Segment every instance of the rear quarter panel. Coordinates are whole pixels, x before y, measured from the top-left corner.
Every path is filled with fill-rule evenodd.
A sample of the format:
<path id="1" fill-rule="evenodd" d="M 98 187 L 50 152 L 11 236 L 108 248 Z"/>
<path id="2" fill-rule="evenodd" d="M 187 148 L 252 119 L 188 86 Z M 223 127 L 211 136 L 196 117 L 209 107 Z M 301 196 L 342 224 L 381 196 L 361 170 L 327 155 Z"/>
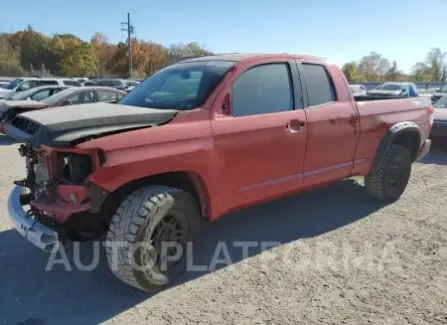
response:
<path id="1" fill-rule="evenodd" d="M 375 157 L 380 142 L 391 127 L 398 123 L 407 121 L 416 123 L 419 127 L 421 132 L 421 144 L 428 137 L 430 130 L 428 109 L 431 104 L 430 99 L 425 97 L 416 97 L 414 98 L 396 99 L 386 100 L 357 102 L 357 106 L 360 114 L 360 126 L 361 132 L 358 146 L 355 158 L 356 160 L 360 159 L 364 162 L 357 166 L 352 173 L 357 174 L 366 174 L 369 170 Z"/>

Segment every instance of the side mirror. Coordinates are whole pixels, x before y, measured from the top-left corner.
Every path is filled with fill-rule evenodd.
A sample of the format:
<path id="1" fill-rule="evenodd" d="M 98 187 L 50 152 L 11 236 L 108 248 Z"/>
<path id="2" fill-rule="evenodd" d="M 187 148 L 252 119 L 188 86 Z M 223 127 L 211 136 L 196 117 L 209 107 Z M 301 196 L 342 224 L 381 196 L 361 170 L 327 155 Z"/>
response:
<path id="1" fill-rule="evenodd" d="M 31 100 L 31 97 L 27 97 L 26 100 L 29 101 Z"/>
<path id="2" fill-rule="evenodd" d="M 62 102 L 61 106 L 66 106 L 71 104 L 68 100 L 63 102 Z"/>

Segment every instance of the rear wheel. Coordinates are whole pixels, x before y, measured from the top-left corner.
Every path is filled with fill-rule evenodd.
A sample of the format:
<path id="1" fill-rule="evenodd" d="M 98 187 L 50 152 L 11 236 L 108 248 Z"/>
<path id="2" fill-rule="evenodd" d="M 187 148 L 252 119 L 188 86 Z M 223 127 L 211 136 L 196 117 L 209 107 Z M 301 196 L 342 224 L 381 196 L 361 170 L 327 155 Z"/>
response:
<path id="1" fill-rule="evenodd" d="M 150 292 L 157 292 L 167 287 L 180 275 L 186 270 L 186 247 L 188 242 L 193 240 L 199 232 L 201 220 L 197 203 L 189 193 L 178 189 L 165 186 L 147 186 L 133 192 L 121 204 L 113 218 L 107 236 L 106 256 L 109 266 L 112 271 L 120 280 L 139 289 Z"/>
<path id="2" fill-rule="evenodd" d="M 404 146 L 392 144 L 385 154 L 381 164 L 376 169 L 369 172 L 365 177 L 365 185 L 368 192 L 372 197 L 383 202 L 390 203 L 398 200 L 405 190 L 409 180 L 411 172 L 412 161 L 409 149 Z"/>

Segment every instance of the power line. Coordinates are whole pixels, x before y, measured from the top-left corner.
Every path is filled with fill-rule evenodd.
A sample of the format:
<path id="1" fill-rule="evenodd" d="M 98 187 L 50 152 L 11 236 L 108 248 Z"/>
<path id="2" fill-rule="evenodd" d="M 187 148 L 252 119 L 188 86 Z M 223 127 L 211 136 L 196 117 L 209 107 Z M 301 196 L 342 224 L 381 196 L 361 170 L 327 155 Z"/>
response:
<path id="1" fill-rule="evenodd" d="M 127 32 L 128 36 L 127 40 L 128 44 L 128 51 L 129 69 L 129 78 L 132 78 L 132 53 L 131 49 L 132 41 L 131 42 L 132 37 L 131 37 L 134 33 L 134 28 L 135 28 L 131 23 L 130 17 L 130 13 L 128 13 L 127 16 L 127 22 L 123 22 L 120 24 L 126 26 L 126 28 L 122 28 L 121 30 Z"/>

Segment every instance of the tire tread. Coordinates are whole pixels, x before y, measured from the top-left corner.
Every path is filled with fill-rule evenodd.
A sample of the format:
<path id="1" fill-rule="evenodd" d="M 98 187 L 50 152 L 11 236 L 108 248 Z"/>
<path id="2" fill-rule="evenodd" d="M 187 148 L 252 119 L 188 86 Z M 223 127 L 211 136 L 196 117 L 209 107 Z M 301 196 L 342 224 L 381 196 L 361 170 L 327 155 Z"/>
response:
<path id="1" fill-rule="evenodd" d="M 181 192 L 185 195 L 189 196 L 191 200 L 195 200 L 188 193 L 176 188 L 165 186 L 146 186 L 136 190 L 121 202 L 120 206 L 113 217 L 106 237 L 106 241 L 111 243 L 122 242 L 126 242 L 132 245 L 138 243 L 138 235 L 144 226 L 148 224 L 151 218 L 157 214 L 164 203 L 170 200 L 174 200 L 173 194 L 177 192 Z M 127 284 L 142 290 L 152 292 L 159 291 L 156 289 L 152 290 L 141 285 L 137 279 L 129 257 L 129 247 L 125 246 L 117 249 L 117 268 L 114 264 L 114 250 L 108 245 L 105 246 L 106 257 L 109 267 L 116 277 Z"/>
<path id="2" fill-rule="evenodd" d="M 389 148 L 384 157 L 379 167 L 375 170 L 370 171 L 365 177 L 365 186 L 368 193 L 373 198 L 383 202 L 388 202 L 392 201 L 387 196 L 384 189 L 384 184 L 386 181 L 386 173 L 388 166 L 391 162 L 394 156 L 400 151 L 407 151 L 409 156 L 409 150 L 405 146 L 394 144 L 392 144 Z"/>

